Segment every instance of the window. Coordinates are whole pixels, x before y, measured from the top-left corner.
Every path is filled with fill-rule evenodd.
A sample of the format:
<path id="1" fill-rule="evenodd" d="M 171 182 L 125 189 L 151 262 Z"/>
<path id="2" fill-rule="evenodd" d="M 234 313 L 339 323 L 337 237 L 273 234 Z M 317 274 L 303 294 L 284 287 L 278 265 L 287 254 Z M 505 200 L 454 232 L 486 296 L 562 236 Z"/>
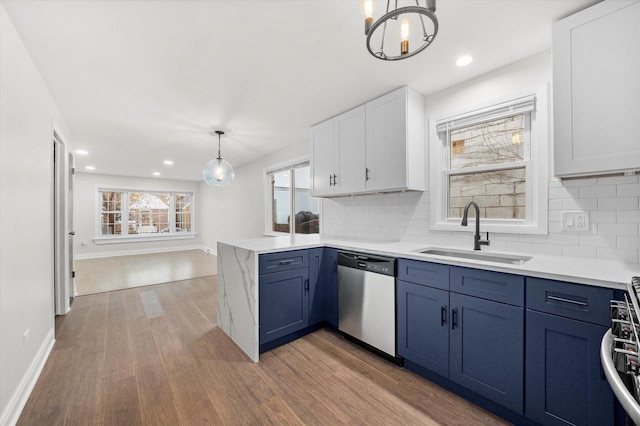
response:
<path id="1" fill-rule="evenodd" d="M 478 203 L 483 231 L 514 233 L 547 233 L 547 162 L 547 105 L 546 87 L 534 93 L 494 102 L 456 114 L 430 120 L 430 140 L 437 142 L 430 144 L 431 228 L 437 230 L 467 230 L 459 226 L 465 205 L 472 201 Z M 474 217 L 473 208 L 469 213 Z"/>
<path id="2" fill-rule="evenodd" d="M 315 234 L 319 233 L 319 203 L 317 198 L 313 198 L 309 196 L 310 180 L 310 168 L 308 159 L 273 167 L 265 171 L 265 181 L 267 198 L 266 203 L 265 226 L 267 234 L 277 234 L 282 233 Z"/>
<path id="3" fill-rule="evenodd" d="M 99 217 L 97 221 L 96 242 L 143 240 L 145 238 L 173 238 L 177 236 L 189 237 L 193 236 L 192 209 L 194 193 L 186 192 L 124 190 L 107 188 L 98 188 L 99 209 L 97 209 Z"/>

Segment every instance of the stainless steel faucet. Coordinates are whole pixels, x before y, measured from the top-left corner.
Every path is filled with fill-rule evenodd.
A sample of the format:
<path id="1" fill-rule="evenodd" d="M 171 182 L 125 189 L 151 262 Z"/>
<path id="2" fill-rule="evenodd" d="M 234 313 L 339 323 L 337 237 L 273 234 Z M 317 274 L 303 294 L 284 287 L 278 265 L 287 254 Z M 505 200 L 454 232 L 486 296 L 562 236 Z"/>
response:
<path id="1" fill-rule="evenodd" d="M 489 238 L 489 234 L 487 231 L 487 240 L 480 240 L 480 218 L 479 207 L 474 201 L 470 201 L 472 202 L 467 203 L 464 209 L 461 225 L 466 227 L 468 224 L 468 211 L 470 206 L 474 206 L 476 223 L 474 239 L 474 250 L 481 250 L 481 246 L 490 244 Z"/>

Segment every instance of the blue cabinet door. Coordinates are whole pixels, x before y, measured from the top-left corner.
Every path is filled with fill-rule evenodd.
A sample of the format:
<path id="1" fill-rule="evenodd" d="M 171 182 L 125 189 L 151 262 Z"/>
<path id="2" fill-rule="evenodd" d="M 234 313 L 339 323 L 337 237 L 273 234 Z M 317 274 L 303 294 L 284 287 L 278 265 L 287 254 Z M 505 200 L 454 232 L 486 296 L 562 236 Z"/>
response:
<path id="1" fill-rule="evenodd" d="M 262 344 L 307 327 L 309 322 L 309 299 L 308 295 L 309 277 L 309 268 L 299 268 L 260 276 L 259 287 L 259 340 Z"/>
<path id="2" fill-rule="evenodd" d="M 323 253 L 323 248 L 309 249 L 309 325 L 315 325 L 325 320 L 326 314 L 326 299 L 327 289 L 322 269 Z"/>
<path id="3" fill-rule="evenodd" d="M 601 339 L 607 330 L 605 327 L 543 313 L 526 310 L 527 327 L 526 372 L 526 416 L 534 421 L 547 425 L 611 425 L 614 421 L 614 401 L 612 392 L 606 380 L 602 377 L 599 353 Z"/>
<path id="4" fill-rule="evenodd" d="M 337 329 L 338 325 L 338 283 L 337 260 L 337 256 L 338 250 L 331 248 L 324 248 L 321 271 L 322 281 L 326 290 L 325 309 L 326 321 L 332 326 Z"/>
<path id="5" fill-rule="evenodd" d="M 450 292 L 451 311 L 450 316 L 450 356 L 449 379 L 520 414 L 523 414 L 524 368 L 524 312 L 522 308 Z"/>
<path id="6" fill-rule="evenodd" d="M 449 342 L 448 313 L 449 291 L 442 290 L 399 280 L 396 287 L 397 299 L 397 350 L 399 355 L 441 375 L 447 378 L 449 366 Z"/>

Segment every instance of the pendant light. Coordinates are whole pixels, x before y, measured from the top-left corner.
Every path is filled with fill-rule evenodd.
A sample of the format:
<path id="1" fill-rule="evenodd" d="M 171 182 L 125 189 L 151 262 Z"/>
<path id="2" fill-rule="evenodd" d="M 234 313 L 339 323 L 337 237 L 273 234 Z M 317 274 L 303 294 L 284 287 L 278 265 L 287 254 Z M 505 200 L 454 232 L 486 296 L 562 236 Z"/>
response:
<path id="1" fill-rule="evenodd" d="M 208 162 L 203 169 L 203 178 L 207 184 L 215 186 L 224 186 L 230 184 L 234 178 L 234 171 L 230 163 L 222 159 L 220 147 L 221 141 L 221 136 L 225 132 L 218 130 L 214 132 L 210 133 L 213 137 L 215 132 L 218 136 L 218 157 L 215 159 Z"/>
<path id="2" fill-rule="evenodd" d="M 404 1 L 410 5 L 398 7 L 398 3 L 403 0 L 388 0 L 385 14 L 375 21 L 373 17 L 373 0 L 364 0 L 365 24 L 366 45 L 370 54 L 379 59 L 389 61 L 401 60 L 414 56 L 428 47 L 436 37 L 438 30 L 438 20 L 435 14 L 436 0 L 424 0 L 425 6 L 420 6 L 421 0 Z M 411 25 L 418 26 L 421 34 L 410 39 Z"/>

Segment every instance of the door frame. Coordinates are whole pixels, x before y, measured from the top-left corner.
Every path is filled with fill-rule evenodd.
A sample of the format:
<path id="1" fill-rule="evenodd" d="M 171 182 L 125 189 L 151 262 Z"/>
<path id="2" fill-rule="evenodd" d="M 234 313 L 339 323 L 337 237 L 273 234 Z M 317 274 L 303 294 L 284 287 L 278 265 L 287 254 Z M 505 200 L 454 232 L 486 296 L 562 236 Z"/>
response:
<path id="1" fill-rule="evenodd" d="M 53 251 L 54 265 L 54 284 L 53 288 L 54 298 L 54 314 L 59 315 L 64 315 L 70 310 L 71 300 L 73 296 L 72 267 L 73 258 L 71 252 L 70 227 L 72 212 L 72 206 L 69 201 L 69 194 L 71 186 L 72 166 L 69 161 L 72 157 L 67 155 L 67 149 L 64 138 L 54 124 L 52 141 L 53 145 L 53 223 L 54 243 Z"/>

